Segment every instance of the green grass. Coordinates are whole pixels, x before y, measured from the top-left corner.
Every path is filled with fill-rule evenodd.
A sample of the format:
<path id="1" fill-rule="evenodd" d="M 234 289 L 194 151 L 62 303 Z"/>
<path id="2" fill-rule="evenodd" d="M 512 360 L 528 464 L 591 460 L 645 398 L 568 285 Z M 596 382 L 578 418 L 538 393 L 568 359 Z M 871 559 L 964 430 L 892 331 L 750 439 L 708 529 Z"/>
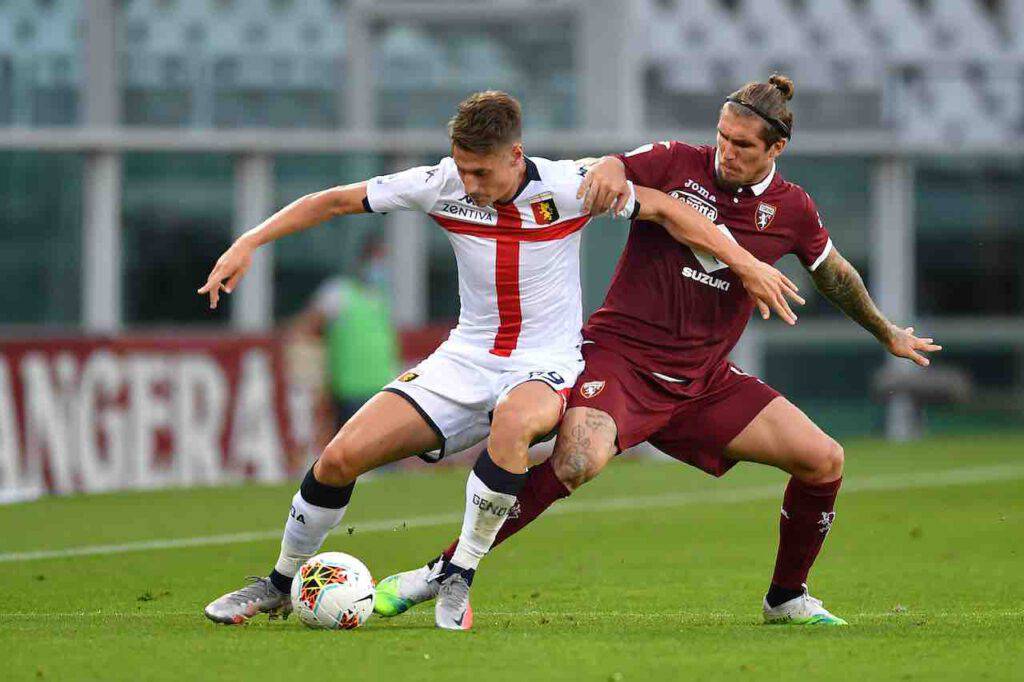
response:
<path id="1" fill-rule="evenodd" d="M 761 466 L 743 465 L 719 482 L 675 463 L 617 461 L 596 481 L 485 560 L 474 586 L 475 628 L 467 634 L 435 631 L 429 607 L 347 632 L 309 631 L 296 622 L 255 621 L 244 627 L 215 626 L 200 615 L 203 605 L 250 574 L 267 572 L 277 553 L 278 540 L 0 563 L 0 679 L 247 679 L 529 680 L 796 679 L 1023 679 L 1024 656 L 1024 436 L 937 439 L 903 447 L 865 440 L 848 444 L 846 485 L 835 526 L 812 576 L 812 592 L 852 625 L 839 630 L 760 626 L 760 602 L 774 559 L 778 511 L 785 475 Z M 0 553 L 269 530 L 282 523 L 293 487 L 243 487 L 53 499 L 0 508 Z M 464 470 L 425 473 L 382 475 L 358 485 L 350 515 L 325 546 L 362 557 L 377 578 L 424 562 L 458 531 L 455 522 L 416 527 L 416 516 L 461 513 Z M 409 526 L 375 531 L 385 519 L 409 519 Z M 611 509 L 599 507 L 611 499 L 634 498 Z"/>

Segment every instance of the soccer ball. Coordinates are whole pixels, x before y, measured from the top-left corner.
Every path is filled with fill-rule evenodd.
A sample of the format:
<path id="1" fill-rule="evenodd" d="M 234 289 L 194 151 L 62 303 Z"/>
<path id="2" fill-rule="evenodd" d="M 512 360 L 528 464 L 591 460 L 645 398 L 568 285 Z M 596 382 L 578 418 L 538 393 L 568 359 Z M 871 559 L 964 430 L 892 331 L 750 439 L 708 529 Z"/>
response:
<path id="1" fill-rule="evenodd" d="M 370 572 L 362 562 L 353 556 L 339 552 L 324 552 L 314 556 L 305 562 L 292 582 L 291 597 L 294 612 L 307 627 L 318 629 L 353 629 L 365 623 L 373 611 L 375 588 Z"/>

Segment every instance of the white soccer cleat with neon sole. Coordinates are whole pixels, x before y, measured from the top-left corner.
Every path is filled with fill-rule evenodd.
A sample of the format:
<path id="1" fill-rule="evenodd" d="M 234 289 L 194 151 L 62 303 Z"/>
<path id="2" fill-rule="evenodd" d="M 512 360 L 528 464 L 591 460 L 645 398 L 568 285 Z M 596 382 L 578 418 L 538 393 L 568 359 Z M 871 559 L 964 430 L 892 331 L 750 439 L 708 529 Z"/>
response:
<path id="1" fill-rule="evenodd" d="M 402 614 L 417 604 L 436 599 L 440 586 L 439 580 L 442 561 L 438 559 L 433 566 L 428 565 L 412 570 L 388 576 L 377 585 L 374 606 L 375 613 L 383 617 L 392 617 Z"/>
<path id="2" fill-rule="evenodd" d="M 802 595 L 773 607 L 769 606 L 766 598 L 763 603 L 764 622 L 768 624 L 799 625 L 848 625 L 845 620 L 832 614 L 823 607 L 822 601 L 809 595 L 805 583 Z"/>

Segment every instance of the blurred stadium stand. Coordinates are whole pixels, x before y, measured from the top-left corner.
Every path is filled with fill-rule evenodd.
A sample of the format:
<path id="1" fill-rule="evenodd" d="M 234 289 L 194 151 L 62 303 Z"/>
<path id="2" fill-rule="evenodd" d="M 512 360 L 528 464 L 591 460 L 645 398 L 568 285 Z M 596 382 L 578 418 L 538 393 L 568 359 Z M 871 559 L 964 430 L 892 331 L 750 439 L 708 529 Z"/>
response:
<path id="1" fill-rule="evenodd" d="M 814 194 L 838 247 L 860 268 L 887 314 L 936 336 L 948 348 L 936 362 L 965 371 L 976 387 L 966 404 L 926 406 L 928 429 L 1019 428 L 1024 422 L 1024 135 L 1024 0 L 507 0 L 500 2 L 379 0 L 0 0 L 0 263 L 8 286 L 0 290 L 0 335 L 125 332 L 141 329 L 265 331 L 296 309 L 325 277 L 350 268 L 365 230 L 386 229 L 392 242 L 394 310 L 406 330 L 445 323 L 458 312 L 454 265 L 445 236 L 414 214 L 354 218 L 284 240 L 266 253 L 225 309 L 212 316 L 192 293 L 232 236 L 304 192 L 436 159 L 447 150 L 442 126 L 465 93 L 484 88 L 507 88 L 525 103 L 528 151 L 549 156 L 580 156 L 631 148 L 655 138 L 710 142 L 721 99 L 744 82 L 781 70 L 797 82 L 795 138 L 781 165 L 784 174 Z M 912 435 L 914 409 L 901 394 L 883 404 L 871 399 L 872 375 L 889 361 L 871 338 L 812 294 L 797 331 L 755 321 L 735 355 L 738 362 L 784 391 L 833 432 Z M 623 226 L 599 220 L 584 241 L 585 301 L 590 310 L 599 304 L 625 234 Z M 782 265 L 811 288 L 794 261 Z"/>

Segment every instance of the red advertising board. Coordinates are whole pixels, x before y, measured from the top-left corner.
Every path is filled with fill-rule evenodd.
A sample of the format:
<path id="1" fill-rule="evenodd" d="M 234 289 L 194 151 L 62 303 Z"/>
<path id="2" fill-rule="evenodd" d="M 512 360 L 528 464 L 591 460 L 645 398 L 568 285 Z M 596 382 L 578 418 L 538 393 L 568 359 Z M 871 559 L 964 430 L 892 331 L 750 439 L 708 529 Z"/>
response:
<path id="1" fill-rule="evenodd" d="M 243 479 L 277 481 L 289 473 L 287 452 L 293 452 L 287 412 L 281 347 L 269 335 L 175 336 L 86 337 L 0 340 L 0 500 L 19 499 L 49 492 L 66 493 L 216 484 Z"/>

